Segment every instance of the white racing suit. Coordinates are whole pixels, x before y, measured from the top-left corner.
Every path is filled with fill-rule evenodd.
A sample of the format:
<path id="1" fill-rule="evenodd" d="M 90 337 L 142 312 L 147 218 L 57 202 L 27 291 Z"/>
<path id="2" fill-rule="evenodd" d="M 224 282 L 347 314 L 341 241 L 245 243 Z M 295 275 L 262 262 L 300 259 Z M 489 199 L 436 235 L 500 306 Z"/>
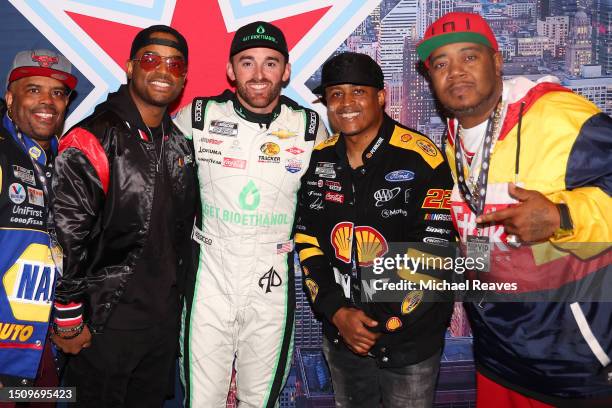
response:
<path id="1" fill-rule="evenodd" d="M 271 115 L 257 115 L 246 112 L 231 91 L 214 98 L 196 98 L 191 105 L 182 109 L 175 119 L 177 125 L 193 142 L 197 163 L 202 212 L 194 227 L 193 239 L 199 244 L 199 264 L 193 282 L 193 292 L 187 295 L 181 340 L 182 356 L 182 377 L 186 393 L 186 407 L 225 407 L 233 364 L 236 370 L 237 397 L 242 407 L 271 407 L 276 404 L 290 366 L 293 344 L 294 306 L 293 245 L 292 236 L 297 196 L 301 177 L 306 171 L 314 144 L 328 135 L 316 112 L 299 106 L 288 98 L 282 97 L 278 106 Z"/>

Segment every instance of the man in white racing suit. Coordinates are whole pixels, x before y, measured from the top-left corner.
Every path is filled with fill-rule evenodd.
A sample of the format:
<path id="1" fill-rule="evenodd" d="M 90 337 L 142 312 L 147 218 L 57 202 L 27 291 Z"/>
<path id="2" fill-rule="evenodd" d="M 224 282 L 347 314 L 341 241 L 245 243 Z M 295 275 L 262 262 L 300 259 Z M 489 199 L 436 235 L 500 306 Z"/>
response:
<path id="1" fill-rule="evenodd" d="M 192 279 L 192 293 L 187 294 L 181 343 L 183 353 L 182 376 L 186 394 L 185 406 L 202 407 L 225 406 L 233 366 L 236 370 L 237 397 L 242 407 L 271 407 L 276 404 L 291 363 L 294 317 L 293 234 L 294 214 L 301 176 L 306 172 L 313 146 L 327 137 L 327 132 L 317 113 L 301 106 L 280 94 L 282 86 L 290 77 L 287 45 L 282 32 L 270 23 L 256 22 L 241 27 L 236 33 L 231 46 L 226 76 L 236 85 L 236 93 L 228 90 L 216 97 L 195 99 L 177 115 L 175 122 L 188 138 L 193 140 L 197 163 L 202 211 L 194 227 L 193 239 L 198 243 L 199 263 L 196 274 Z"/>

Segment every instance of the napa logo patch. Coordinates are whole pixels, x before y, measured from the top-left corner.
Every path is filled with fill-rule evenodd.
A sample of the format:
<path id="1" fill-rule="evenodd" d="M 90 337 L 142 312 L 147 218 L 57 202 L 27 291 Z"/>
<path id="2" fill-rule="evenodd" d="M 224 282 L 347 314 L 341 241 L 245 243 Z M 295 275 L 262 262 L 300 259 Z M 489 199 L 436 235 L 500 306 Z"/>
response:
<path id="1" fill-rule="evenodd" d="M 30 244 L 4 275 L 2 282 L 7 295 L 11 310 L 16 319 L 29 321 L 44 322 L 48 321 L 52 303 L 52 299 L 55 282 L 55 267 L 50 250 L 46 245 L 38 244 Z"/>

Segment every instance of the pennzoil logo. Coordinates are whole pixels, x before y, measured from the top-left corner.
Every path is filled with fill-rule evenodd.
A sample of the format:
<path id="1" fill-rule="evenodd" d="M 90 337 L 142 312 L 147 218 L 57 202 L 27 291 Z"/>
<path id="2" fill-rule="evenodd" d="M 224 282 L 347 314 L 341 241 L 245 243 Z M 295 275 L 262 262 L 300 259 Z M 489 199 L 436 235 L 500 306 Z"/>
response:
<path id="1" fill-rule="evenodd" d="M 428 155 L 433 157 L 437 156 L 437 150 L 435 146 L 430 142 L 426 140 L 418 140 L 416 143 L 418 147 L 422 150 Z"/>
<path id="2" fill-rule="evenodd" d="M 386 240 L 382 234 L 374 228 L 369 226 L 360 226 L 354 227 L 353 223 L 349 222 L 341 222 L 334 227 L 331 233 L 331 243 L 334 249 L 336 258 L 346 263 L 351 263 L 352 246 L 354 241 L 356 244 L 356 248 L 360 266 L 369 266 L 373 265 L 374 259 L 382 256 L 388 252 L 388 245 Z"/>
<path id="3" fill-rule="evenodd" d="M 12 313 L 16 319 L 29 321 L 44 322 L 48 321 L 52 303 L 52 297 L 55 284 L 55 267 L 48 247 L 41 244 L 30 244 L 12 266 L 5 272 L 2 282 Z"/>

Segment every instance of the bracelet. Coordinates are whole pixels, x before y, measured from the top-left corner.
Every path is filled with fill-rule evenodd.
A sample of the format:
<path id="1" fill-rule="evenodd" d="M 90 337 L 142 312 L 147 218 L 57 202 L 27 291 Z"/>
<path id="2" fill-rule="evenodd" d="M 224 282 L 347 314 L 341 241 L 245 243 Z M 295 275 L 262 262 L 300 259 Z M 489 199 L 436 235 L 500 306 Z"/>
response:
<path id="1" fill-rule="evenodd" d="M 63 339 L 67 339 L 67 340 L 75 338 L 80 335 L 83 330 L 85 326 L 84 322 L 82 322 L 78 325 L 74 327 L 70 328 L 65 328 L 59 327 L 54 321 L 52 325 L 54 333 Z M 63 334 L 72 333 L 69 335 L 63 335 Z"/>

